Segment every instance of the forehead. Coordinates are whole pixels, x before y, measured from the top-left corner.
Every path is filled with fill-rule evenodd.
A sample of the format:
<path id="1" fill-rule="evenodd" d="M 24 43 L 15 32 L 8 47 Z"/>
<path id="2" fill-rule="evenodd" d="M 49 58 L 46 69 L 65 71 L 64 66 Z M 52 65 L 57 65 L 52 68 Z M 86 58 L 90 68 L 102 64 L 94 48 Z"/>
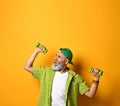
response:
<path id="1" fill-rule="evenodd" d="M 66 58 L 64 55 L 65 54 L 62 54 L 59 50 L 56 54 L 56 56 L 58 56 Z"/>

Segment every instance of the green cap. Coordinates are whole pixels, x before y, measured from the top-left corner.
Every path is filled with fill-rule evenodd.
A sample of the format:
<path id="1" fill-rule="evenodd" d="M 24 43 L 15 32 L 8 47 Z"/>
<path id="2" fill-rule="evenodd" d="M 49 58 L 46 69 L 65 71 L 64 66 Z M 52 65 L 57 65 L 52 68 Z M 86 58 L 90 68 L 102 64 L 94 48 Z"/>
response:
<path id="1" fill-rule="evenodd" d="M 69 63 L 73 65 L 72 59 L 73 55 L 71 50 L 68 48 L 60 48 L 60 52 L 64 55 L 65 55 L 68 60 L 69 60 Z"/>

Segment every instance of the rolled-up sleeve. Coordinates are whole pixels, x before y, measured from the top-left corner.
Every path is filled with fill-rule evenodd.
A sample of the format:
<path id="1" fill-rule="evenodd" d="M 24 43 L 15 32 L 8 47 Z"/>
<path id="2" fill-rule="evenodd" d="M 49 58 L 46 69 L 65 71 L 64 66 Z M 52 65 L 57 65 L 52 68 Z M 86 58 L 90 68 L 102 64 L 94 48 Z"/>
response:
<path id="1" fill-rule="evenodd" d="M 40 67 L 34 66 L 33 69 L 33 75 L 32 73 L 33 77 L 34 78 L 40 79 L 43 74 L 44 68 L 45 67 Z"/>
<path id="2" fill-rule="evenodd" d="M 79 84 L 79 93 L 82 95 L 86 93 L 89 89 L 89 88 L 86 83 L 86 82 L 81 79 L 81 82 Z"/>

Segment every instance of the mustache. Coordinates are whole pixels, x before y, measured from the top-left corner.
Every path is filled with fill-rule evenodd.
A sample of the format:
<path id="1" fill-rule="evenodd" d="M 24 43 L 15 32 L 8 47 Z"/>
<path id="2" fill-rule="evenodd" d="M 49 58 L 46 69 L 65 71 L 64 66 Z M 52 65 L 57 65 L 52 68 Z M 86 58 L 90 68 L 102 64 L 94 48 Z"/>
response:
<path id="1" fill-rule="evenodd" d="M 57 63 L 57 65 L 55 65 L 56 63 L 53 64 L 52 67 L 53 70 L 58 71 L 62 70 L 64 68 L 65 64 L 64 62 L 60 62 L 62 63 Z M 57 62 L 57 60 L 54 61 Z"/>

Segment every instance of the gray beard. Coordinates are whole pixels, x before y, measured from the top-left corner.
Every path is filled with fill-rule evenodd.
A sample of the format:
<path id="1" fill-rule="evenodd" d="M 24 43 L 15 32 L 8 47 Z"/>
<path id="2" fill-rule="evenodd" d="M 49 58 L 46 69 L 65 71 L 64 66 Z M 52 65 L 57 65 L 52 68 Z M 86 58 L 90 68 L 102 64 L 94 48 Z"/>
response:
<path id="1" fill-rule="evenodd" d="M 59 63 L 56 67 L 53 63 L 52 68 L 52 69 L 56 71 L 61 71 L 64 67 L 65 63 L 63 62 Z"/>

